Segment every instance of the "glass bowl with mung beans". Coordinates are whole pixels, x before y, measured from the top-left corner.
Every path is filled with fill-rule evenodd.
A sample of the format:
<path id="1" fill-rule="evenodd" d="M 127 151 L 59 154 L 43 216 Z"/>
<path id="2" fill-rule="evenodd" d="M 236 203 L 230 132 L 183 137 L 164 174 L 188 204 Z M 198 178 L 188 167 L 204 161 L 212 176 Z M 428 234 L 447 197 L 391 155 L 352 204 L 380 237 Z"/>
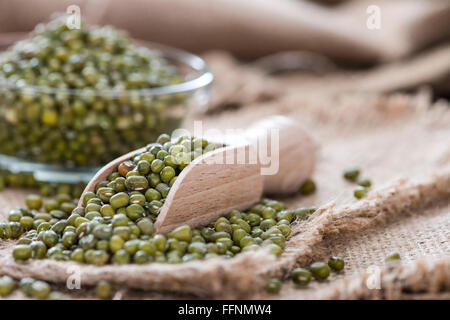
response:
<path id="1" fill-rule="evenodd" d="M 157 44 L 133 40 L 124 32 L 109 26 L 89 26 L 82 24 L 80 29 L 68 29 L 65 16 L 58 16 L 46 24 L 39 24 L 27 39 L 19 41 L 0 53 L 0 167 L 14 172 L 26 170 L 36 172 L 47 172 L 47 178 L 60 167 L 64 179 L 69 180 L 71 173 L 78 179 L 87 180 L 98 167 L 119 156 L 153 141 L 163 132 L 169 132 L 180 127 L 191 106 L 198 108 L 206 105 L 209 99 L 209 87 L 213 77 L 205 63 L 201 58 L 183 51 Z"/>

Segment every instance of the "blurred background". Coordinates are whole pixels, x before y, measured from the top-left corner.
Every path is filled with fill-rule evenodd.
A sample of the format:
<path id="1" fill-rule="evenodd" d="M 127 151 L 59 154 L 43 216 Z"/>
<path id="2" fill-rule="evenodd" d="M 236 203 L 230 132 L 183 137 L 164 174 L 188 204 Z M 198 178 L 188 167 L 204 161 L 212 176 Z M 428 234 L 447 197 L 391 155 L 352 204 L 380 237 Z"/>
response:
<path id="1" fill-rule="evenodd" d="M 101 164 L 154 140 L 162 132 L 169 132 L 183 124 L 188 129 L 193 119 L 206 118 L 212 123 L 212 117 L 224 114 L 224 121 L 228 126 L 236 124 L 228 120 L 232 113 L 243 111 L 249 114 L 267 109 L 269 113 L 298 112 L 300 101 L 311 99 L 326 104 L 348 94 L 379 96 L 386 93 L 422 93 L 431 101 L 450 98 L 450 0 L 357 0 L 304 1 L 300 0 L 126 0 L 37 0 L 0 0 L 0 49 L 5 50 L 21 39 L 28 38 L 37 25 L 50 21 L 56 13 L 69 14 L 70 5 L 79 8 L 82 21 L 91 26 L 110 26 L 126 31 L 134 40 L 165 45 L 197 54 L 206 61 L 214 76 L 211 89 L 209 69 L 196 57 L 163 49 L 163 56 L 173 63 L 182 63 L 193 72 L 178 74 L 184 82 L 182 91 L 161 89 L 164 94 L 144 94 L 134 100 L 130 91 L 123 91 L 124 96 L 108 100 L 99 86 L 90 84 L 88 77 L 56 54 L 60 46 L 76 53 L 89 51 L 89 42 L 74 49 L 64 41 L 63 33 L 77 39 L 77 31 L 61 29 L 52 35 L 49 51 L 37 60 L 46 66 L 38 71 L 42 74 L 54 68 L 64 71 L 58 75 L 50 74 L 56 85 L 49 94 L 28 97 L 25 88 L 5 89 L 0 101 L 5 107 L 0 113 L 0 124 L 7 128 L 0 133 L 0 162 L 0 170 L 4 165 L 10 172 L 42 170 L 41 166 L 29 167 L 37 163 L 48 163 L 66 166 L 57 175 L 52 167 L 49 174 L 37 180 L 66 179 L 71 182 L 88 180 Z M 77 93 L 60 101 L 69 80 L 65 69 L 79 82 L 90 85 L 80 87 L 98 91 L 99 102 Z M 14 63 L 17 68 L 29 67 L 26 48 L 16 47 L 19 53 Z M 68 178 L 67 167 L 75 168 L 89 167 L 88 172 L 78 172 L 73 179 Z M 121 75 L 128 83 L 133 82 L 131 72 L 123 71 Z M 196 78 L 196 85 L 187 89 L 185 82 Z M 21 167 L 14 166 L 24 159 L 33 161 Z M 107 28 L 99 31 L 102 37 L 110 32 Z"/>
<path id="2" fill-rule="evenodd" d="M 41 0 L 37 1 L 15 0 L 0 0 L 0 43 L 9 43 L 11 37 L 16 37 L 33 29 L 36 24 L 47 21 L 54 11 L 65 12 L 68 6 L 74 4 L 80 6 L 82 18 L 91 24 L 111 25 L 128 31 L 134 38 L 158 42 L 202 54 L 217 72 L 216 86 L 224 86 L 218 95 L 214 95 L 210 109 L 218 109 L 248 103 L 255 99 L 267 99 L 292 87 L 310 94 L 331 94 L 350 91 L 388 92 L 397 91 L 413 91 L 424 86 L 431 88 L 434 97 L 449 97 L 450 47 L 450 2 L 446 0 L 399 0 L 395 1 L 381 0 L 359 1 L 331 0 L 312 1 L 292 0 L 255 0 L 251 1 L 225 0 L 200 1 L 196 0 L 89 0 L 81 1 Z M 284 81 L 274 84 L 270 80 L 264 83 L 242 84 L 242 80 L 231 81 L 233 72 L 229 65 L 236 63 L 235 59 L 247 66 Z M 223 69 L 229 70 L 229 74 L 221 74 Z"/>

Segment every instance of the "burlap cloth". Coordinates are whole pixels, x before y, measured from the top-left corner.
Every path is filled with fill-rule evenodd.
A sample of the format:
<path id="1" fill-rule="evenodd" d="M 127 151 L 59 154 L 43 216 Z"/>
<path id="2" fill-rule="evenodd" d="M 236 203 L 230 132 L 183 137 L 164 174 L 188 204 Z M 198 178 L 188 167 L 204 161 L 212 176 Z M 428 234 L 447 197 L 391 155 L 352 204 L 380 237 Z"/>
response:
<path id="1" fill-rule="evenodd" d="M 213 108 L 204 114 L 200 109 L 186 124 L 189 128 L 194 117 L 204 119 L 204 126 L 213 128 L 246 127 L 249 122 L 270 114 L 281 113 L 299 120 L 317 142 L 318 163 L 314 176 L 318 189 L 313 196 L 294 195 L 283 200 L 291 207 L 316 205 L 321 208 L 307 221 L 296 223 L 281 257 L 275 258 L 263 252 L 244 254 L 229 260 L 212 260 L 174 265 L 159 264 L 98 267 L 78 264 L 81 274 L 82 290 L 64 290 L 69 268 L 75 263 L 45 260 L 17 263 L 11 257 L 12 242 L 0 241 L 0 273 L 19 278 L 28 276 L 49 281 L 69 298 L 93 298 L 92 286 L 102 279 L 110 281 L 119 290 L 115 297 L 125 299 L 197 297 L 206 298 L 290 298 L 298 299 L 419 298 L 449 298 L 450 288 L 450 106 L 446 101 L 431 102 L 428 92 L 413 94 L 343 93 L 331 88 L 305 90 L 296 79 L 270 78 L 250 67 L 240 67 L 226 56 L 219 54 L 207 56 L 218 77 L 214 89 L 218 93 L 213 101 Z M 307 289 L 297 289 L 288 279 L 289 271 L 296 266 L 306 266 L 313 261 L 326 260 L 331 255 L 339 255 L 347 261 L 345 271 L 331 276 L 326 282 L 312 282 Z M 370 192 L 363 200 L 355 200 L 352 195 L 353 186 L 342 178 L 342 172 L 346 167 L 361 166 L 364 175 L 374 181 Z M 0 193 L 0 215 L 4 220 L 9 209 L 20 206 L 27 191 L 10 189 Z M 274 276 L 286 279 L 281 295 L 268 295 L 262 290 L 266 279 Z M 402 257 L 402 266 L 392 271 L 384 267 L 384 258 L 390 251 L 398 251 Z M 368 289 L 367 282 L 375 267 L 380 267 L 380 289 Z M 25 298 L 19 292 L 9 298 Z M 243 83 L 246 78 L 250 82 L 236 88 L 236 83 Z"/>
<path id="2" fill-rule="evenodd" d="M 450 36 L 450 3 L 446 0 L 396 0 L 349 0 L 331 8 L 317 5 L 314 1 L 292 0 L 210 0 L 206 3 L 198 0 L 96 0 L 0 0 L 0 32 L 28 32 L 38 23 L 46 21 L 54 11 L 65 12 L 69 5 L 78 5 L 81 10 L 81 15 L 87 22 L 101 25 L 110 24 L 130 32 L 134 38 L 158 42 L 195 52 L 202 52 L 213 49 L 224 50 L 242 58 L 253 58 L 284 51 L 308 51 L 350 64 L 372 64 L 381 61 L 390 61 L 409 56 L 433 44 L 447 40 Z M 376 6 L 380 9 L 381 24 L 379 29 L 374 30 L 367 27 L 367 21 L 370 16 L 367 12 L 368 8 Z M 3 38 L 0 34 L 0 45 Z"/>

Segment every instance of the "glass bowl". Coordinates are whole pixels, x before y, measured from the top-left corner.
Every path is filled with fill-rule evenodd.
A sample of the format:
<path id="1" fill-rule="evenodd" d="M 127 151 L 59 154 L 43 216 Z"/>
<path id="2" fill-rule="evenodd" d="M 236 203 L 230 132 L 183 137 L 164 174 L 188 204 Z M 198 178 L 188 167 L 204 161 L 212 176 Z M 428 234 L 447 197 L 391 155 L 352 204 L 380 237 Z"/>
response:
<path id="1" fill-rule="evenodd" d="M 115 158 L 132 150 L 140 148 L 153 141 L 163 132 L 169 133 L 182 125 L 184 119 L 189 110 L 205 107 L 209 101 L 210 87 L 213 77 L 205 62 L 199 57 L 181 50 L 150 42 L 136 41 L 140 44 L 156 52 L 176 68 L 183 79 L 181 83 L 160 87 L 125 91 L 85 89 L 77 90 L 13 85 L 0 78 L 0 170 L 7 170 L 14 173 L 33 173 L 35 179 L 39 181 L 69 183 L 87 182 L 102 165 Z"/>

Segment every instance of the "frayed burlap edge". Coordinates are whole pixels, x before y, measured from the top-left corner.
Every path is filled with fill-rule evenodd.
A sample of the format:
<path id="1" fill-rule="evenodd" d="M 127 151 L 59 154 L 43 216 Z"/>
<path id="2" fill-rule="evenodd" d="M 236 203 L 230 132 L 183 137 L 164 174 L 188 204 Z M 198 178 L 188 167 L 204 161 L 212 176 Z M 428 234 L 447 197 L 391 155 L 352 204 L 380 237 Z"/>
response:
<path id="1" fill-rule="evenodd" d="M 266 279 L 273 276 L 283 277 L 294 267 L 308 263 L 325 236 L 342 232 L 356 233 L 376 223 L 381 223 L 390 217 L 410 212 L 431 204 L 446 201 L 450 198 L 450 172 L 445 171 L 423 181 L 398 180 L 382 189 L 372 192 L 366 199 L 338 208 L 333 201 L 319 209 L 306 221 L 295 224 L 282 256 L 277 259 L 263 251 L 247 253 L 230 260 L 216 259 L 200 262 L 193 262 L 177 265 L 160 264 L 116 266 L 111 265 L 105 266 L 80 265 L 72 262 L 60 262 L 49 260 L 37 260 L 20 263 L 11 258 L 12 242 L 4 243 L 0 258 L 0 274 L 6 274 L 16 278 L 31 277 L 57 283 L 64 283 L 71 275 L 80 274 L 82 285 L 94 285 L 100 280 L 106 280 L 117 285 L 140 289 L 191 294 L 199 297 L 232 299 L 248 297 L 260 291 L 263 287 Z"/>
<path id="2" fill-rule="evenodd" d="M 262 264 L 272 263 L 276 258 L 262 251 L 244 254 L 234 259 L 227 260 L 219 259 L 213 259 L 206 261 L 197 261 L 174 265 L 157 263 L 145 265 L 125 265 L 121 266 L 113 265 L 100 266 L 84 265 L 71 262 L 60 262 L 47 259 L 22 262 L 15 262 L 10 253 L 14 244 L 9 242 L 1 252 L 0 274 L 5 274 L 15 278 L 30 277 L 56 283 L 70 283 L 79 276 L 81 281 L 81 287 L 95 285 L 101 280 L 105 280 L 119 287 L 125 287 L 164 292 L 173 292 L 193 295 L 198 297 L 211 298 L 221 297 L 226 299 L 241 298 L 255 292 L 265 281 L 254 272 Z"/>
<path id="3" fill-rule="evenodd" d="M 372 193 L 366 198 L 353 204 L 343 206 L 338 208 L 333 201 L 318 210 L 305 223 L 300 223 L 292 228 L 292 234 L 286 245 L 283 255 L 271 265 L 261 270 L 261 274 L 272 276 L 282 276 L 297 265 L 306 265 L 314 255 L 314 251 L 322 241 L 325 236 L 343 232 L 357 233 L 377 223 L 381 223 L 394 216 L 412 212 L 418 209 L 450 199 L 450 170 L 440 174 L 435 174 L 432 178 L 422 181 L 412 181 L 405 179 L 400 179 L 385 187 Z"/>

